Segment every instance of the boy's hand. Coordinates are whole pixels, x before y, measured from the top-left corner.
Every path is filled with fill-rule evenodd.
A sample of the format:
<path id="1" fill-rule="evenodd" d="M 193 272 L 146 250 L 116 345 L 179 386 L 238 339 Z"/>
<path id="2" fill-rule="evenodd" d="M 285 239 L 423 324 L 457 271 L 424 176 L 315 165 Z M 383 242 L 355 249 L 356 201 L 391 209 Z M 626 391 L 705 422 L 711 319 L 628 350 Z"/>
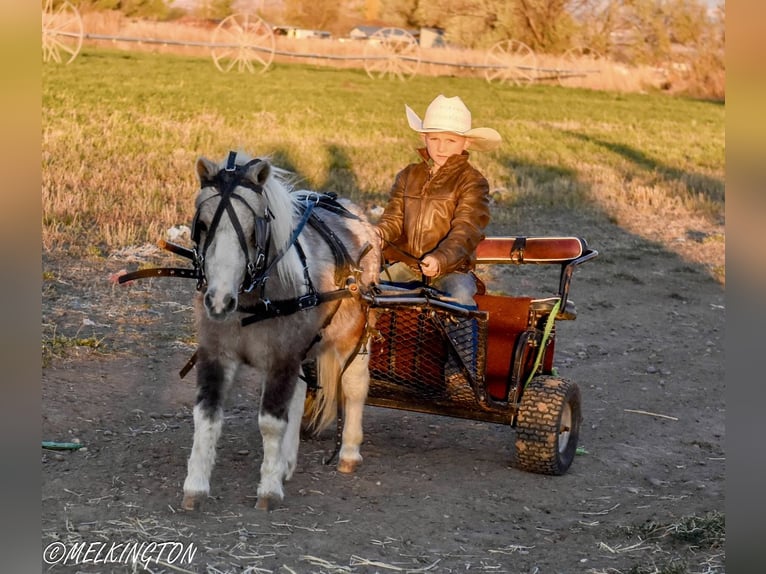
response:
<path id="1" fill-rule="evenodd" d="M 425 276 L 429 277 L 433 277 L 438 275 L 440 266 L 438 260 L 434 257 L 430 255 L 426 255 L 421 261 L 420 266 L 422 272 Z"/>

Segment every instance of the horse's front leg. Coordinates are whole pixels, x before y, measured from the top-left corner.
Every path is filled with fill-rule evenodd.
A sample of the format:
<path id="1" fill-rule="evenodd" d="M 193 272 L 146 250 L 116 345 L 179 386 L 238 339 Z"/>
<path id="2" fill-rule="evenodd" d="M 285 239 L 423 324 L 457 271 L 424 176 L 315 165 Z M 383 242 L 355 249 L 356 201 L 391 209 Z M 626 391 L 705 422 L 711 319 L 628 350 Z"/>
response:
<path id="1" fill-rule="evenodd" d="M 344 420 L 342 436 L 342 444 L 339 456 L 338 471 L 345 473 L 353 473 L 361 462 L 360 446 L 363 439 L 363 430 L 362 426 L 363 410 L 369 387 L 369 353 L 367 347 L 356 355 L 342 376 L 342 389 L 344 400 Z"/>
<path id="2" fill-rule="evenodd" d="M 187 467 L 187 475 L 184 482 L 182 508 L 189 510 L 196 510 L 210 493 L 210 478 L 215 461 L 217 442 L 222 430 L 223 416 L 222 402 L 226 391 L 229 387 L 236 373 L 238 364 L 232 361 L 223 361 L 218 358 L 207 358 L 202 351 L 197 366 L 197 399 L 193 410 L 194 426 L 194 435 L 193 444 Z"/>
<path id="3" fill-rule="evenodd" d="M 267 510 L 284 498 L 283 480 L 290 478 L 296 466 L 299 435 L 299 429 L 305 397 L 305 383 L 298 381 L 299 364 L 285 365 L 271 373 L 264 384 L 258 421 L 263 445 L 263 456 L 256 508 Z"/>

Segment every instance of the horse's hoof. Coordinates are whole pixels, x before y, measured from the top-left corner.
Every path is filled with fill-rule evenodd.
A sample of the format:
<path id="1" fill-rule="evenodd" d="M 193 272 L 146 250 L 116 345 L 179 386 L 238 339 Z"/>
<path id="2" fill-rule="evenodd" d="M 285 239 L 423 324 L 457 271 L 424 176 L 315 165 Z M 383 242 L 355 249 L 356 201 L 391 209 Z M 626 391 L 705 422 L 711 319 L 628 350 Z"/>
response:
<path id="1" fill-rule="evenodd" d="M 190 494 L 184 494 L 184 496 L 181 505 L 181 509 L 189 511 L 195 511 L 200 509 L 204 500 L 206 497 L 206 493 L 192 493 Z"/>
<path id="2" fill-rule="evenodd" d="M 256 503 L 255 508 L 262 511 L 270 512 L 276 507 L 279 500 L 273 497 L 265 496 L 259 496 Z"/>
<path id="3" fill-rule="evenodd" d="M 356 460 L 345 460 L 341 459 L 338 463 L 337 468 L 338 471 L 345 474 L 350 474 L 355 472 L 360 462 Z"/>

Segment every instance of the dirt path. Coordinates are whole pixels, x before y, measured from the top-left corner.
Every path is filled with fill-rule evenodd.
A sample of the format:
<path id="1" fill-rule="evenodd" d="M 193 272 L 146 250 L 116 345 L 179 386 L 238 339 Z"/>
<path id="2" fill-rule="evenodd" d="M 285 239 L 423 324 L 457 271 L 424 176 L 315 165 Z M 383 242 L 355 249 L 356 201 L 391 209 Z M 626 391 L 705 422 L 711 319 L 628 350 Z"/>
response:
<path id="1" fill-rule="evenodd" d="M 524 473 L 510 466 L 514 431 L 504 426 L 369 407 L 365 416 L 364 462 L 356 476 L 343 476 L 321 462 L 332 446 L 332 435 L 302 443 L 297 474 L 287 486 L 284 505 L 268 514 L 253 509 L 261 454 L 257 422 L 258 389 L 248 385 L 246 373 L 230 399 L 209 501 L 199 514 L 180 511 L 181 489 L 191 441 L 194 373 L 182 381 L 177 375 L 194 347 L 189 305 L 193 284 L 161 278 L 118 288 L 108 283 L 109 274 L 140 261 L 158 262 L 146 253 L 122 253 L 103 261 L 44 258 L 43 329 L 47 356 L 42 380 L 43 438 L 58 441 L 79 440 L 86 448 L 71 452 L 42 451 L 42 548 L 59 541 L 69 550 L 77 543 L 115 544 L 177 542 L 159 562 L 148 563 L 146 572 L 497 572 L 582 573 L 723 572 L 724 446 L 724 289 L 702 269 L 610 225 L 590 223 L 582 234 L 602 255 L 575 272 L 571 295 L 578 307 L 578 320 L 559 325 L 556 362 L 561 375 L 576 382 L 582 391 L 584 424 L 579 443 L 585 450 L 562 478 Z M 516 291 L 538 287 L 516 269 L 493 270 L 491 286 Z M 41 566 L 55 572 L 133 572 L 133 567 L 119 562 Z"/>

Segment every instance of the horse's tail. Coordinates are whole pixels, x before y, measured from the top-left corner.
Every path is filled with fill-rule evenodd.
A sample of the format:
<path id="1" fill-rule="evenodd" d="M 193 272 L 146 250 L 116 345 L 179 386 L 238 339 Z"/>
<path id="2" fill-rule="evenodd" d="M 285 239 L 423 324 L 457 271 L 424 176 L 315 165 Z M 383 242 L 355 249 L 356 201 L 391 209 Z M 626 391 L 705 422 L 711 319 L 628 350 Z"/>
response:
<path id="1" fill-rule="evenodd" d="M 305 407 L 304 426 L 309 432 L 316 434 L 326 429 L 337 419 L 339 394 L 343 366 L 335 348 L 329 347 L 317 356 L 316 362 L 317 380 L 319 388 L 313 398 L 308 399 Z"/>

